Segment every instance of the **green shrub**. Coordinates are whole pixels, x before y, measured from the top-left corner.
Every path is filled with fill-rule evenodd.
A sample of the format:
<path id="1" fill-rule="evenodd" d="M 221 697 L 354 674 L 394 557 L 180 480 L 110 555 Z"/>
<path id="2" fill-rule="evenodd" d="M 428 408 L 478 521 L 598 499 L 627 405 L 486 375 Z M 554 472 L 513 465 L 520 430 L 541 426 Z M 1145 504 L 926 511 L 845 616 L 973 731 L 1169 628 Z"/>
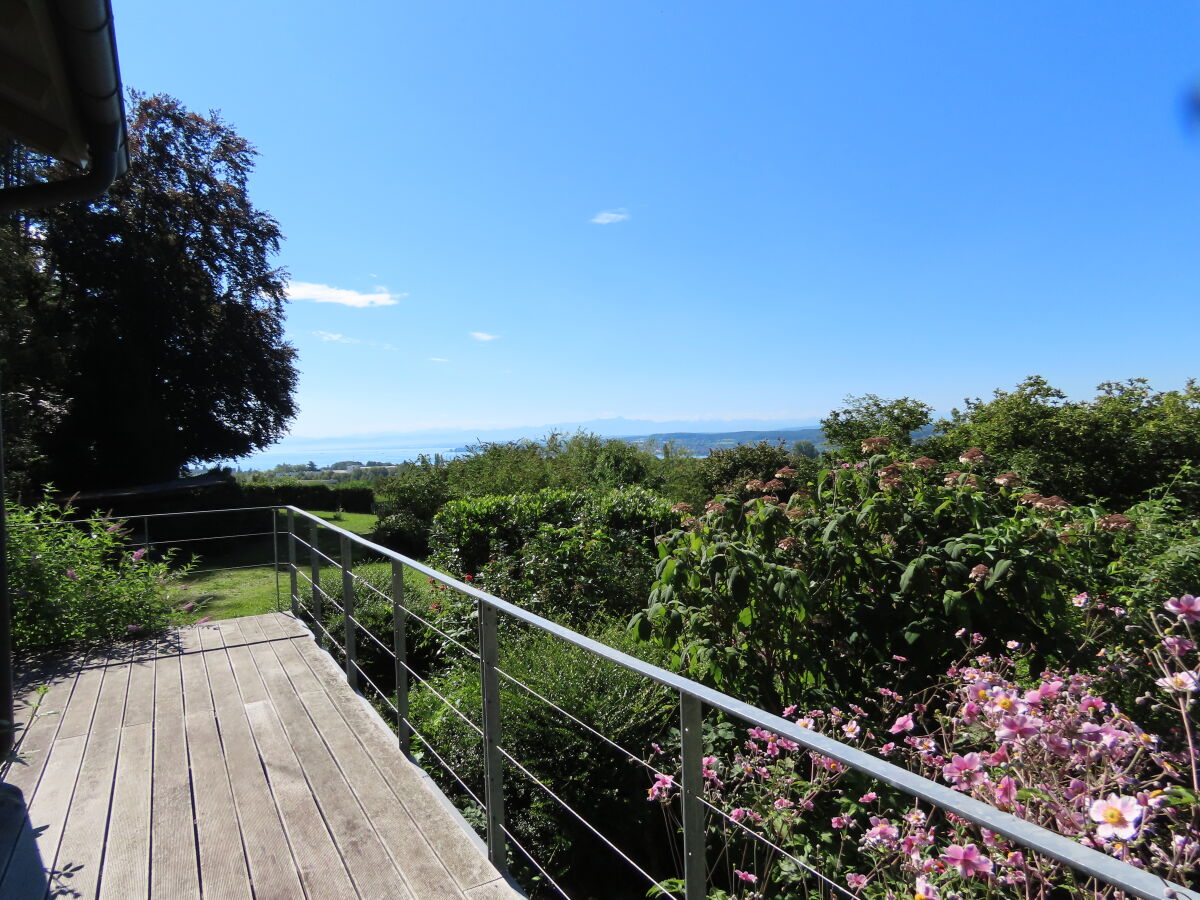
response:
<path id="1" fill-rule="evenodd" d="M 439 456 L 432 459 L 422 454 L 416 461 L 402 465 L 395 473 L 380 485 L 378 510 L 381 517 L 371 537 L 374 541 L 406 555 L 421 558 L 428 552 L 428 537 L 433 517 L 451 496 L 447 465 Z"/>
<path id="2" fill-rule="evenodd" d="M 1114 566 L 1134 539 L 1138 525 L 1092 507 L 1071 507 L 1062 500 L 995 485 L 983 462 L 966 475 L 929 460 L 916 465 L 881 455 L 858 464 L 830 463 L 809 486 L 761 487 L 764 493 L 743 503 L 730 498 L 712 502 L 705 515 L 661 544 L 657 578 L 648 609 L 633 622 L 641 635 L 672 651 L 678 665 L 691 675 L 768 709 L 830 697 L 836 702 L 876 687 L 895 653 L 910 659 L 913 681 L 942 672 L 959 651 L 958 630 L 999 634 L 1037 648 L 1036 664 L 1072 660 L 1079 651 L 1077 611 L 1069 601 L 1078 591 L 1114 591 L 1130 578 Z"/>
<path id="3" fill-rule="evenodd" d="M 640 487 L 626 487 L 603 492 L 552 491 L 449 502 L 434 520 L 431 563 L 446 572 L 478 576 L 480 586 L 502 598 L 559 621 L 567 621 L 578 627 L 604 614 L 625 617 L 643 605 L 653 577 L 655 539 L 679 524 L 681 516 L 666 500 Z"/>
<path id="4" fill-rule="evenodd" d="M 12 632 L 14 648 L 22 652 L 40 651 L 80 642 L 102 641 L 146 633 L 167 625 L 179 600 L 179 578 L 186 574 L 187 568 L 171 570 L 166 561 L 151 561 L 142 550 L 129 548 L 120 519 L 77 525 L 68 522 L 75 510 L 44 502 L 30 508 L 7 503 L 9 577 L 12 602 Z"/>
<path id="5" fill-rule="evenodd" d="M 644 797 L 652 780 L 644 768 L 550 707 L 501 678 L 502 746 L 597 828 L 653 871 L 669 866 L 669 848 L 657 804 L 630 802 L 631 797 Z M 678 702 L 670 691 L 546 633 L 530 631 L 501 644 L 500 668 L 635 755 L 642 756 L 653 741 L 668 744 Z M 646 886 L 619 880 L 630 872 L 614 864 L 615 857 L 525 775 L 508 765 L 505 789 L 506 815 L 509 827 L 572 896 L 641 896 Z M 478 795 L 483 781 L 479 735 L 427 689 L 419 687 L 412 692 L 410 710 L 418 731 Z M 476 725 L 480 720 L 481 699 L 478 666 L 465 663 L 433 679 L 432 686 Z M 411 748 L 442 787 L 471 816 L 477 809 L 415 737 Z M 602 642 L 627 652 L 646 652 L 647 648 L 636 648 L 620 627 L 614 625 L 597 636 Z M 524 857 L 512 853 L 519 880 L 535 873 L 520 870 Z"/>
<path id="6" fill-rule="evenodd" d="M 746 483 L 756 480 L 765 482 L 773 479 L 777 471 L 790 467 L 798 471 L 801 483 L 817 470 L 811 457 L 802 452 L 789 451 L 782 443 L 772 444 L 764 440 L 755 444 L 742 444 L 731 448 L 715 450 L 707 457 L 699 461 L 699 474 L 705 487 L 705 501 L 718 493 L 746 497 Z"/>
<path id="7" fill-rule="evenodd" d="M 457 592 L 430 583 L 426 577 L 406 567 L 404 571 L 404 598 L 406 606 L 416 615 L 467 647 L 476 645 L 477 618 L 472 600 Z M 354 566 L 354 618 L 390 650 L 393 645 L 393 617 L 391 595 L 392 567 L 391 562 L 365 562 Z M 444 637 L 413 618 L 408 625 L 406 646 L 409 666 L 422 678 L 448 665 L 447 661 L 463 657 L 463 652 Z M 395 670 L 393 658 L 378 644 L 360 633 L 356 638 L 357 664 L 382 691 L 390 695 L 395 689 Z M 338 647 L 344 642 L 344 614 L 326 601 L 323 618 L 323 625 Z M 340 606 L 342 602 L 341 570 L 325 569 L 321 576 L 321 585 Z"/>
<path id="8" fill-rule="evenodd" d="M 302 482 L 294 479 L 281 480 L 261 483 L 239 484 L 242 502 L 248 506 L 266 506 L 289 505 L 304 509 L 341 510 L 349 512 L 372 513 L 374 496 L 370 488 L 332 486 Z"/>

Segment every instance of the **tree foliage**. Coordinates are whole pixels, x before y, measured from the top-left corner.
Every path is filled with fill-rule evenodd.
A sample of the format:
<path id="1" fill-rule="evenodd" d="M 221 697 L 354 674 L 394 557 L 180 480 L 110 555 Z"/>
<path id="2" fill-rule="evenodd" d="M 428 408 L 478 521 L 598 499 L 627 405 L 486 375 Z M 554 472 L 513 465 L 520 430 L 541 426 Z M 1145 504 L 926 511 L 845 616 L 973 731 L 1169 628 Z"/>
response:
<path id="1" fill-rule="evenodd" d="M 886 435 L 895 445 L 906 446 L 912 445 L 914 433 L 929 425 L 932 420 L 933 408 L 923 402 L 906 397 L 888 401 L 874 394 L 867 394 L 860 397 L 846 396 L 844 408 L 832 411 L 820 422 L 825 439 L 830 446 L 841 448 L 856 448 L 867 438 Z"/>
<path id="2" fill-rule="evenodd" d="M 276 220 L 252 205 L 246 190 L 256 151 L 215 114 L 201 117 L 170 97 L 134 95 L 131 99 L 130 171 L 97 200 L 60 205 L 27 222 L 17 238 L 30 243 L 35 273 L 47 283 L 8 288 L 14 278 L 30 279 L 16 248 L 6 245 L 5 311 L 11 316 L 38 304 L 37 317 L 25 316 L 30 340 L 59 348 L 65 364 L 56 372 L 53 359 L 27 358 L 13 362 L 13 383 L 23 389 L 47 380 L 54 383 L 30 403 L 61 394 L 58 420 L 43 435 L 32 435 L 48 458 L 35 477 L 53 477 L 66 486 L 97 486 L 175 478 L 186 463 L 241 456 L 276 441 L 294 415 L 295 350 L 283 340 L 284 272 L 270 265 L 282 237 Z"/>
<path id="3" fill-rule="evenodd" d="M 1093 400 L 1072 401 L 1040 376 L 1030 376 L 1011 391 L 995 390 L 992 400 L 967 400 L 965 410 L 955 410 L 950 419 L 938 423 L 936 437 L 923 446 L 933 457 L 955 456 L 971 446 L 978 447 L 1005 468 L 1013 469 L 1047 494 L 1057 494 L 1075 502 L 1098 497 L 1122 509 L 1144 498 L 1152 488 L 1168 483 L 1185 465 L 1197 459 L 1200 430 L 1200 385 L 1190 379 L 1182 390 L 1156 392 L 1144 378 L 1102 383 Z M 1182 498 L 1193 507 L 1200 499 L 1188 493 Z"/>

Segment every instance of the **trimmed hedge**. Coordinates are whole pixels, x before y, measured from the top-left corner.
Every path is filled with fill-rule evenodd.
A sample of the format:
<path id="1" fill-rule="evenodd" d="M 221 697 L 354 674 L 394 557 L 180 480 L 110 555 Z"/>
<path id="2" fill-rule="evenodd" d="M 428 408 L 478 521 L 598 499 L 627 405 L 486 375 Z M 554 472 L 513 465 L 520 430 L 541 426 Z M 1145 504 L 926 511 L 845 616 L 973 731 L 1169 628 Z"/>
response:
<path id="1" fill-rule="evenodd" d="M 371 488 L 349 487 L 345 488 L 320 484 L 289 483 L 285 481 L 273 483 L 253 483 L 240 485 L 243 505 L 254 506 L 291 505 L 310 510 L 341 510 L 346 512 L 373 513 L 374 494 Z"/>

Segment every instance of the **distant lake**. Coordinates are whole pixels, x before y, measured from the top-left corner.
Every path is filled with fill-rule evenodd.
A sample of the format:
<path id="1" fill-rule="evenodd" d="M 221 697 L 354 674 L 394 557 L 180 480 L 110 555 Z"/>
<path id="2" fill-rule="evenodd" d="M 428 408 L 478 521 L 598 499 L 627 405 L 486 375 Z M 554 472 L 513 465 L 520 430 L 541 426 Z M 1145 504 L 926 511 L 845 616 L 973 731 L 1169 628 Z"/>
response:
<path id="1" fill-rule="evenodd" d="M 390 463 L 399 463 L 416 459 L 423 454 L 432 458 L 437 453 L 448 459 L 464 455 L 460 449 L 452 447 L 416 448 L 365 447 L 359 446 L 331 449 L 323 446 L 319 448 L 280 450 L 270 449 L 236 461 L 222 463 L 236 469 L 269 470 L 280 464 L 292 465 L 313 462 L 320 468 L 325 468 L 336 462 L 354 460 L 365 464 L 368 460 Z"/>

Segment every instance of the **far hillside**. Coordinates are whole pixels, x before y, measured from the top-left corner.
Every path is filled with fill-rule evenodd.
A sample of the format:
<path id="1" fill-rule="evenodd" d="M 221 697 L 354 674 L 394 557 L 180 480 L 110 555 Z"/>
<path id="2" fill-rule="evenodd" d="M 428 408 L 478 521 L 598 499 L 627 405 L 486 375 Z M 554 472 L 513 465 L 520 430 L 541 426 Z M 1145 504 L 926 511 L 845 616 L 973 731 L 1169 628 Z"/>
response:
<path id="1" fill-rule="evenodd" d="M 653 450 L 669 443 L 678 452 L 683 452 L 695 456 L 706 456 L 715 450 L 724 450 L 747 444 L 754 444 L 762 442 L 781 443 L 788 447 L 798 443 L 812 448 L 811 453 L 803 454 L 814 456 L 826 447 L 822 428 L 816 427 L 803 428 L 754 431 L 739 431 L 715 433 L 698 433 L 688 432 L 658 433 L 645 436 L 629 436 L 622 439 L 638 447 Z"/>

